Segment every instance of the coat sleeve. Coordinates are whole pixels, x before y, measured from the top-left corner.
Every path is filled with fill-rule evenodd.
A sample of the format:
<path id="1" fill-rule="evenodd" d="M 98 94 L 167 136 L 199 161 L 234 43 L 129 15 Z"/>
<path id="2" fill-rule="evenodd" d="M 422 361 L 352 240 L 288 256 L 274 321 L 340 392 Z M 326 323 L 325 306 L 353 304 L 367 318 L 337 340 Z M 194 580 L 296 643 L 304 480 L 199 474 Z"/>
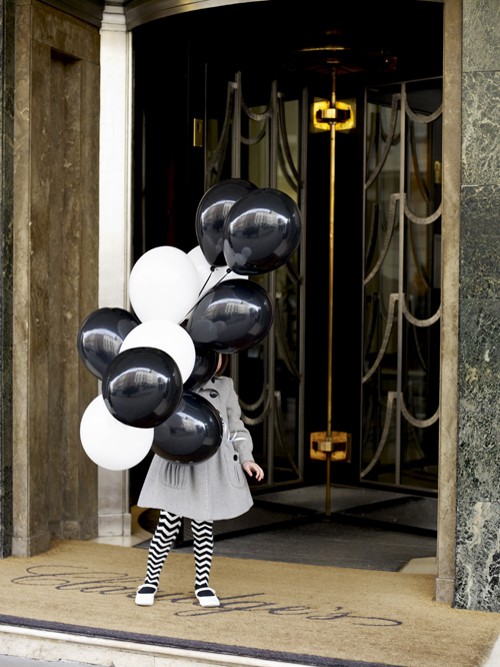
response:
<path id="1" fill-rule="evenodd" d="M 248 461 L 254 461 L 253 454 L 253 442 L 250 433 L 244 424 L 241 418 L 241 409 L 238 396 L 234 388 L 233 380 L 227 377 L 228 381 L 227 411 L 229 438 L 232 442 L 235 449 L 238 452 L 241 463 Z"/>

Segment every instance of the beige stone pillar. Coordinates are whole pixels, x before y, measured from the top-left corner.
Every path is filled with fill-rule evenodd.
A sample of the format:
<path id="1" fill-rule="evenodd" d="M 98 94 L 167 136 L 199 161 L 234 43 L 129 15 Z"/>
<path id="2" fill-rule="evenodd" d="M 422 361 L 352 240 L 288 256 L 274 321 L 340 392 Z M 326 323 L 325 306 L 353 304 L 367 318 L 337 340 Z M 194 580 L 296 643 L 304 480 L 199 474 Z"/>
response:
<path id="1" fill-rule="evenodd" d="M 455 570 L 456 514 L 457 419 L 458 383 L 457 374 L 458 332 L 460 209 L 461 145 L 461 33 L 462 27 L 461 0 L 444 0 L 444 69 L 443 92 L 443 202 L 442 229 L 442 306 L 440 404 L 440 432 L 437 563 L 436 600 L 451 604 L 453 597 Z"/>

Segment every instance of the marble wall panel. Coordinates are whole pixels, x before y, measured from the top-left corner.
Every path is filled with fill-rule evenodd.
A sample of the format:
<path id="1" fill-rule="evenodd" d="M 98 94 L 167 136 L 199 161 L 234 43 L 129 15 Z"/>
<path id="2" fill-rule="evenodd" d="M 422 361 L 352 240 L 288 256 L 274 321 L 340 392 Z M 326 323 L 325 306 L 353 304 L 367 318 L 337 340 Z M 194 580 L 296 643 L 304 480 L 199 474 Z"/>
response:
<path id="1" fill-rule="evenodd" d="M 457 562 L 454 606 L 458 608 L 496 612 L 500 611 L 499 599 L 500 581 L 500 502 L 476 501 L 466 505 L 462 503 L 457 514 L 458 525 L 462 528 L 457 537 Z"/>
<path id="2" fill-rule="evenodd" d="M 500 167 L 500 71 L 495 72 L 468 72 L 463 75 L 462 94 L 462 185 L 468 185 L 499 184 Z"/>
<path id="3" fill-rule="evenodd" d="M 500 397 L 499 388 L 500 366 L 500 261 L 500 232 L 499 227 L 500 175 L 500 42 L 498 36 L 500 9 L 498 2 L 489 0 L 479 3 L 472 0 L 464 0 L 463 7 L 462 143 L 462 175 L 461 198 L 458 391 L 457 515 L 456 550 L 455 607 L 500 612 L 500 484 Z"/>
<path id="4" fill-rule="evenodd" d="M 500 501 L 500 401 L 498 386 L 500 374 L 500 299 L 466 299 L 461 302 L 460 335 L 459 382 L 459 406 L 458 483 L 457 498 L 459 506 L 470 505 L 479 500 Z"/>
<path id="5" fill-rule="evenodd" d="M 33 2 L 33 38 L 37 41 L 50 47 L 57 45 L 57 49 L 64 53 L 68 53 L 74 58 L 78 58 L 92 62 L 99 62 L 99 48 L 100 44 L 98 31 L 93 27 L 65 13 L 63 22 L 61 19 L 62 13 L 49 7 L 41 2 Z"/>
<path id="6" fill-rule="evenodd" d="M 462 191 L 460 261 L 461 292 L 464 297 L 491 298 L 497 299 L 500 294 L 500 274 L 499 269 L 500 247 L 500 188 L 498 184 L 473 187 L 464 187 Z"/>
<path id="7" fill-rule="evenodd" d="M 495 0 L 489 0 L 478 2 L 478 0 L 463 0 L 463 70 L 468 71 L 489 71 L 498 69 L 500 61 L 500 41 L 498 35 L 498 30 L 500 23 L 500 4 Z"/>

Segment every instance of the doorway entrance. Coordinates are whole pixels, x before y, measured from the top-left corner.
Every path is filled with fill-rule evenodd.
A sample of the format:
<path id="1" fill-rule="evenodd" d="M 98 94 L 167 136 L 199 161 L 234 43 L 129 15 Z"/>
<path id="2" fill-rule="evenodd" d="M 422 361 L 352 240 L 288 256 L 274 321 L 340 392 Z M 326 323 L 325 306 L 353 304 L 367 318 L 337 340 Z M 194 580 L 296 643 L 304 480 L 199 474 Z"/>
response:
<path id="1" fill-rule="evenodd" d="M 276 304 L 274 328 L 261 344 L 235 357 L 230 369 L 237 383 L 245 419 L 253 435 L 256 459 L 266 470 L 266 483 L 258 492 L 324 482 L 325 463 L 312 456 L 311 433 L 324 432 L 331 416 L 332 430 L 348 437 L 349 449 L 344 460 L 333 464 L 333 480 L 342 484 L 391 488 L 425 494 L 437 492 L 437 447 L 438 331 L 439 215 L 434 216 L 439 196 L 439 122 L 436 118 L 442 71 L 442 4 L 430 2 L 409 2 L 411 33 L 405 32 L 397 2 L 359 2 L 349 8 L 321 8 L 321 14 L 305 7 L 283 10 L 276 2 L 240 3 L 174 15 L 134 29 L 135 108 L 134 155 L 134 260 L 156 245 L 174 245 L 188 252 L 197 245 L 194 222 L 197 205 L 206 190 L 218 180 L 243 177 L 259 187 L 275 187 L 290 194 L 299 206 L 304 224 L 301 245 L 286 266 L 259 279 Z M 332 131 L 315 122 L 314 105 L 332 105 L 332 95 L 352 122 L 347 129 L 335 131 L 335 176 L 332 189 Z M 131 504 L 137 496 L 150 458 L 130 472 Z M 332 228 L 335 239 L 333 261 L 329 252 Z"/>

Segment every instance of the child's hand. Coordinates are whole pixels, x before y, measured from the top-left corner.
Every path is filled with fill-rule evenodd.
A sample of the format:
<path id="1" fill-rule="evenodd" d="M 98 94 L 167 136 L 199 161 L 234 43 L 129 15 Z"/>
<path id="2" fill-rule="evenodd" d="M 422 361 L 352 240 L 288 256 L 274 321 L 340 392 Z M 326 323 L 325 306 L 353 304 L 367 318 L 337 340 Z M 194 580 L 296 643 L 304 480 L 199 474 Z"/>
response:
<path id="1" fill-rule="evenodd" d="M 249 477 L 255 476 L 256 481 L 261 481 L 264 477 L 264 472 L 262 468 L 258 464 L 253 461 L 247 461 L 242 464 L 243 469 L 247 473 Z"/>

